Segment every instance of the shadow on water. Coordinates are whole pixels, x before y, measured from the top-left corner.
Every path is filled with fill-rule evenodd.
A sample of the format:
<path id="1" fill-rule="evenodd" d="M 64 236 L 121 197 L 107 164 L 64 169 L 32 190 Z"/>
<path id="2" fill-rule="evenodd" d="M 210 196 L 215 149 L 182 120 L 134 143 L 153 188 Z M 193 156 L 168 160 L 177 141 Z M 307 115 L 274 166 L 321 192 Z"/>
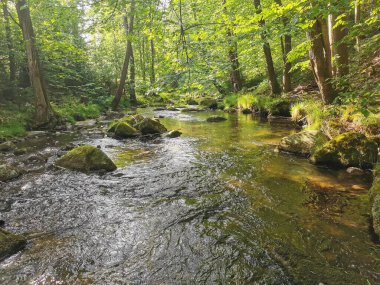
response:
<path id="1" fill-rule="evenodd" d="M 47 170 L 39 174 L 27 175 L 21 179 L 5 185 L 0 194 L 2 219 L 7 220 L 9 230 L 26 234 L 30 241 L 28 248 L 0 265 L 0 284 L 320 284 L 375 284 L 380 282 L 380 247 L 372 242 L 367 229 L 368 202 L 366 193 L 371 179 L 364 177 L 350 177 L 345 172 L 316 168 L 303 159 L 274 152 L 274 145 L 293 130 L 260 122 L 250 116 L 221 114 L 229 119 L 225 122 L 212 124 L 204 122 L 211 113 L 182 114 L 164 111 L 155 113 L 166 117 L 161 121 L 170 129 L 180 129 L 183 133 L 182 138 L 147 141 L 132 140 L 118 141 L 100 136 L 76 136 L 75 141 L 101 146 L 119 166 L 118 170 L 107 175 L 84 174 L 62 170 Z"/>

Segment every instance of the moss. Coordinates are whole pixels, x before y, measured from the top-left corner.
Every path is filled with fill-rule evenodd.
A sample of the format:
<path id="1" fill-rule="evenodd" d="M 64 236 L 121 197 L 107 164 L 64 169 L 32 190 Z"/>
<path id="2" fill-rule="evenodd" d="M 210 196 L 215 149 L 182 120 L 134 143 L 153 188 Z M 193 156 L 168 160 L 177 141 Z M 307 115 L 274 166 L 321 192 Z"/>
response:
<path id="1" fill-rule="evenodd" d="M 67 169 L 76 170 L 84 172 L 102 170 L 113 171 L 117 168 L 110 158 L 102 151 L 94 146 L 85 145 L 76 148 L 72 150 L 59 159 L 56 164 Z"/>
<path id="2" fill-rule="evenodd" d="M 150 134 L 161 134 L 167 131 L 167 130 L 159 121 L 153 120 L 149 118 L 145 118 L 144 120 L 137 125 L 137 127 L 141 132 L 141 133 L 145 135 Z"/>
<path id="3" fill-rule="evenodd" d="M 203 98 L 199 100 L 199 105 L 212 109 L 217 109 L 218 105 L 218 103 L 216 99 L 208 97 L 204 98 Z"/>
<path id="4" fill-rule="evenodd" d="M 21 174 L 21 172 L 16 168 L 10 165 L 4 164 L 6 165 L 0 165 L 0 181 L 5 182 L 16 178 L 20 176 Z"/>
<path id="5" fill-rule="evenodd" d="M 0 228 L 0 261 L 1 261 L 10 256 L 16 253 L 21 250 L 25 247 L 27 242 L 25 238 L 19 235 L 16 235 L 8 232 Z"/>
<path id="6" fill-rule="evenodd" d="M 338 167 L 351 167 L 371 168 L 377 160 L 378 152 L 376 143 L 368 138 L 364 135 L 359 133 L 349 132 L 338 136 L 334 139 L 330 141 L 318 148 L 316 150 L 313 154 L 311 161 L 317 164 L 321 164 Z"/>
<path id="7" fill-rule="evenodd" d="M 318 131 L 303 131 L 283 138 L 280 143 L 278 148 L 282 151 L 293 153 L 304 156 L 309 156 L 317 146 L 322 145 L 328 141 L 326 137 L 322 133 Z"/>
<path id="8" fill-rule="evenodd" d="M 129 124 L 125 122 L 121 122 L 117 124 L 115 128 L 115 136 L 121 138 L 128 138 L 135 137 L 137 134 L 138 133 L 136 129 L 129 125 Z"/>

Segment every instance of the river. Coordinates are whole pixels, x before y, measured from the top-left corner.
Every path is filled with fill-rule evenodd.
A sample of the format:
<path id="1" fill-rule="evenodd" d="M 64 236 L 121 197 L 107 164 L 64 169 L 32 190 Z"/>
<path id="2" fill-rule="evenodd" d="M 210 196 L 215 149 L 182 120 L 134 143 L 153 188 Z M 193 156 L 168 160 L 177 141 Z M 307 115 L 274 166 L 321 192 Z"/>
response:
<path id="1" fill-rule="evenodd" d="M 27 236 L 29 241 L 26 249 L 0 264 L 0 284 L 250 284 L 380 284 L 380 245 L 374 241 L 368 228 L 369 210 L 367 191 L 372 180 L 367 176 L 354 177 L 342 171 L 319 168 L 308 163 L 306 159 L 275 152 L 275 146 L 282 137 L 295 131 L 283 126 L 271 125 L 249 115 L 223 114 L 229 120 L 219 123 L 208 123 L 204 120 L 216 112 L 185 113 L 161 111 L 154 114 L 165 116 L 160 121 L 170 129 L 181 129 L 183 136 L 175 139 L 161 138 L 150 140 L 137 139 L 118 141 L 104 136 L 97 129 L 71 134 L 63 133 L 27 140 L 24 145 L 33 147 L 33 154 L 27 153 L 26 167 L 35 167 L 34 171 L 13 182 L 1 185 L 0 198 L 0 215 L 7 223 L 7 229 Z M 69 142 L 90 144 L 101 147 L 118 165 L 118 171 L 106 174 L 84 174 L 51 167 L 61 146 Z M 153 116 L 153 110 L 145 109 L 140 112 Z M 40 162 L 39 157 L 47 156 L 47 161 Z"/>

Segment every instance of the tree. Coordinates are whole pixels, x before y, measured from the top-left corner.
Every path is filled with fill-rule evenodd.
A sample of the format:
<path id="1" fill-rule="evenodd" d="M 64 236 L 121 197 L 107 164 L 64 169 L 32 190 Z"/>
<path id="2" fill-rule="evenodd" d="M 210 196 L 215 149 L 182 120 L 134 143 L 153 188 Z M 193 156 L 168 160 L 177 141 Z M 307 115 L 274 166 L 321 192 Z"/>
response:
<path id="1" fill-rule="evenodd" d="M 7 0 L 1 0 L 5 25 L 6 39 L 8 51 L 9 69 L 9 80 L 12 84 L 16 79 L 16 63 L 14 47 L 11 28 L 9 19 L 8 2 Z"/>
<path id="2" fill-rule="evenodd" d="M 36 117 L 36 127 L 46 126 L 49 124 L 54 116 L 48 99 L 47 91 L 41 68 L 37 50 L 35 36 L 31 18 L 30 13 L 29 6 L 27 5 L 26 0 L 18 0 L 16 3 L 16 7 L 19 20 L 22 31 L 25 44 L 27 58 L 28 60 L 28 70 L 31 83 L 35 97 Z"/>
<path id="3" fill-rule="evenodd" d="M 267 38 L 267 34 L 265 30 L 264 29 L 261 33 L 261 38 L 263 42 L 263 49 L 265 57 L 267 69 L 267 72 L 271 90 L 272 95 L 277 95 L 281 93 L 281 89 L 277 79 L 272 56 L 271 48 Z M 256 9 L 256 14 L 259 15 L 262 13 L 261 2 L 260 0 L 254 0 L 254 5 Z M 263 18 L 259 18 L 259 25 L 263 28 L 265 28 L 265 21 Z"/>
<path id="4" fill-rule="evenodd" d="M 115 110 L 119 107 L 120 101 L 125 89 L 125 85 L 128 74 L 129 64 L 133 55 L 132 40 L 131 38 L 133 34 L 134 21 L 135 13 L 135 0 L 131 0 L 131 6 L 129 14 L 129 23 L 128 22 L 128 17 L 125 16 L 124 24 L 125 28 L 128 32 L 127 37 L 128 37 L 127 41 L 127 45 L 125 55 L 124 63 L 122 69 L 118 88 L 112 103 L 112 109 Z M 136 101 L 136 98 L 133 98 L 133 94 L 130 101 Z M 133 66 L 134 69 L 134 63 Z"/>

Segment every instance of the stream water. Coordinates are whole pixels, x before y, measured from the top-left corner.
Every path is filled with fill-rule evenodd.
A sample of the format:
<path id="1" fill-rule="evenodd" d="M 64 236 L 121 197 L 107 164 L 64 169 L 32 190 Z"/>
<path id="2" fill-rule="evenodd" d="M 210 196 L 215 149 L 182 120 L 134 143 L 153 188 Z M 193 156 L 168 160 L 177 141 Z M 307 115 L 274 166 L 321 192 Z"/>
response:
<path id="1" fill-rule="evenodd" d="M 25 166 L 36 170 L 13 182 L 0 185 L 0 214 L 8 230 L 27 235 L 29 242 L 26 249 L 0 264 L 0 284 L 228 284 L 380 284 L 380 246 L 374 242 L 368 229 L 368 189 L 371 182 L 369 177 L 352 177 L 345 172 L 319 168 L 308 163 L 306 159 L 274 152 L 275 146 L 283 136 L 295 132 L 282 126 L 270 125 L 250 116 L 220 113 L 229 120 L 219 123 L 208 123 L 204 120 L 215 113 L 185 113 L 162 111 L 154 114 L 166 116 L 160 121 L 170 129 L 181 129 L 183 136 L 175 139 L 133 140 L 118 141 L 104 136 L 96 129 L 74 134 L 59 134 L 27 140 L 24 145 L 33 147 L 34 154 L 26 154 Z M 84 174 L 50 167 L 54 161 L 59 148 L 69 142 L 99 145 L 118 165 L 118 170 L 108 174 Z M 153 110 L 143 110 L 145 114 L 153 116 Z"/>

